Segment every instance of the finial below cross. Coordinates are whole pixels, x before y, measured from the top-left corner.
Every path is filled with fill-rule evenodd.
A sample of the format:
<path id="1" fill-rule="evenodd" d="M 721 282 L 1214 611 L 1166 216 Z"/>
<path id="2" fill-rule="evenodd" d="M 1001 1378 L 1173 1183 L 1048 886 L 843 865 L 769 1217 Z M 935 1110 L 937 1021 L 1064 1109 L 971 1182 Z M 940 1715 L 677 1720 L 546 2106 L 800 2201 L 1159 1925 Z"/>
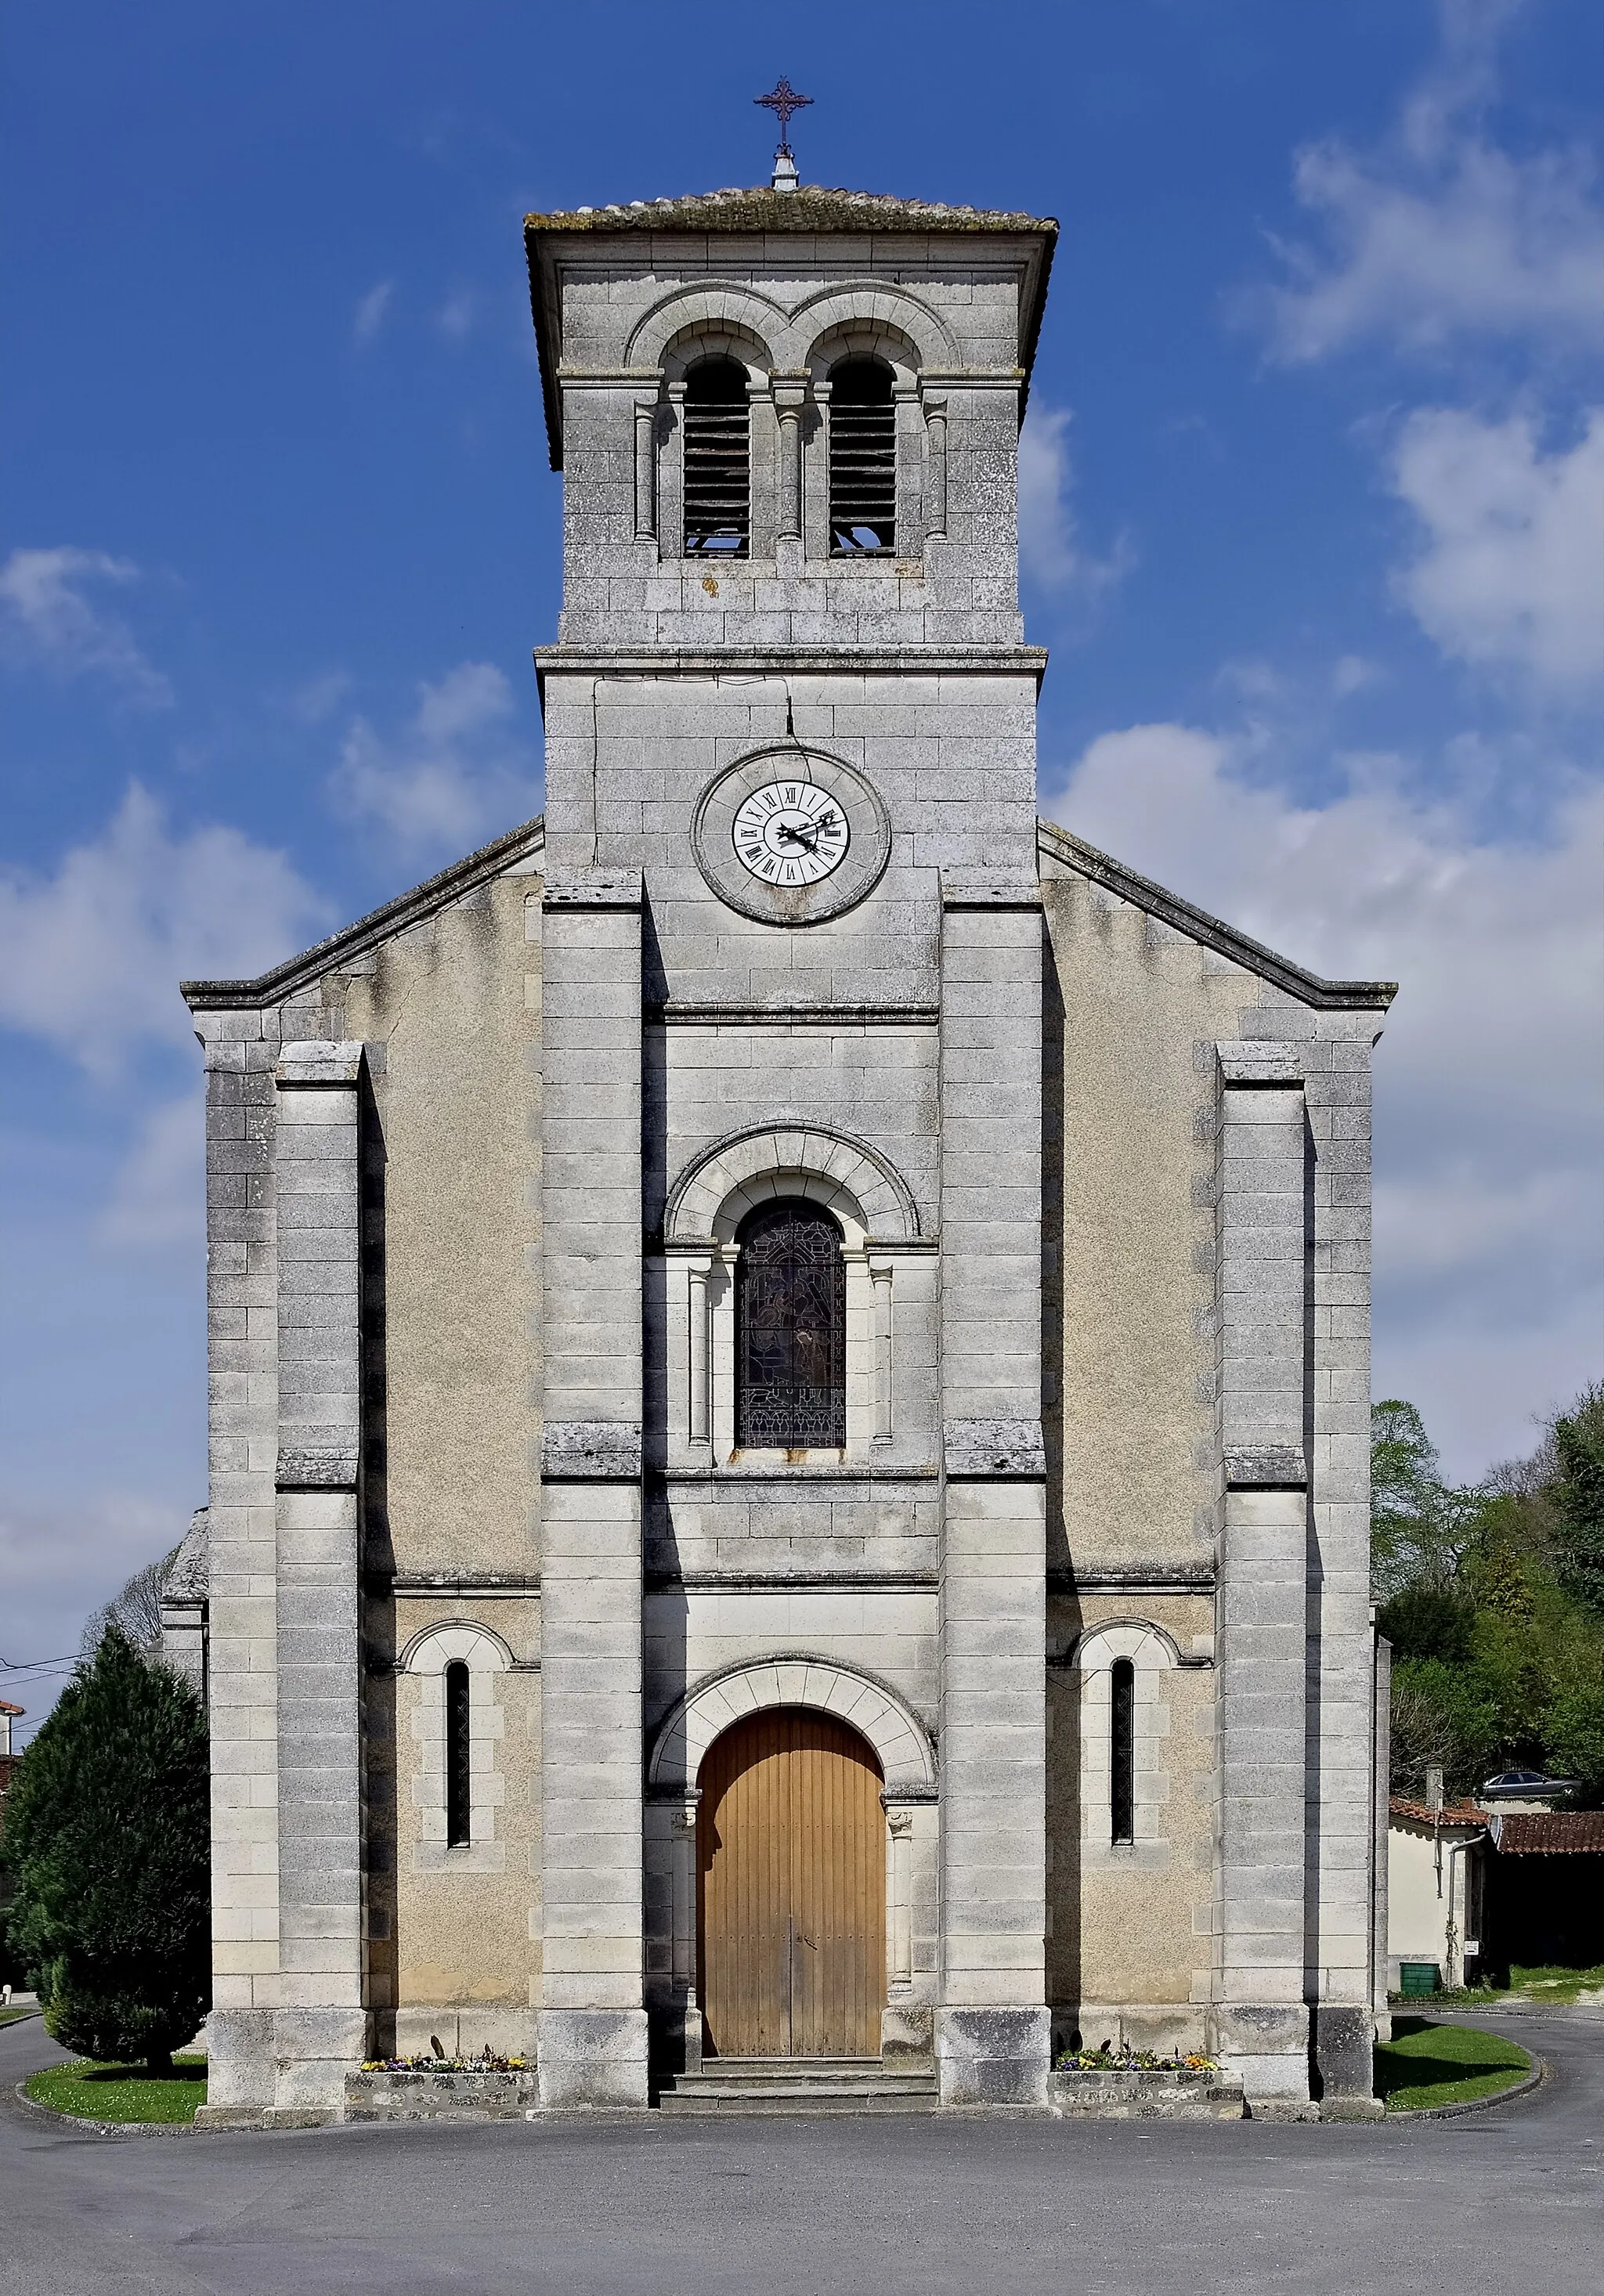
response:
<path id="1" fill-rule="evenodd" d="M 771 110 L 777 115 L 780 130 L 779 153 L 791 157 L 788 137 L 789 119 L 797 110 L 810 105 L 814 100 L 793 90 L 786 77 L 781 74 L 774 91 L 753 100 L 759 105 Z"/>

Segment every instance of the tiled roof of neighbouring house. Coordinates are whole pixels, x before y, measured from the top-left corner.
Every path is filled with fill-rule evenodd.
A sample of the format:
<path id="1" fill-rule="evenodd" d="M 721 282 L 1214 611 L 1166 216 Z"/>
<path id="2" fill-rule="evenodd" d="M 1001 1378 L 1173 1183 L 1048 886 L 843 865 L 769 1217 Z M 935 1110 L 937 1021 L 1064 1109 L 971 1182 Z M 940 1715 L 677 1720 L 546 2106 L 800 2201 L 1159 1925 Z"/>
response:
<path id="1" fill-rule="evenodd" d="M 1560 1811 L 1557 1812 L 1496 1814 L 1489 1821 L 1493 1841 L 1501 1853 L 1513 1855 L 1604 1854 L 1604 1811 Z"/>
<path id="2" fill-rule="evenodd" d="M 1488 1824 L 1487 1814 L 1474 1804 L 1465 1803 L 1446 1806 L 1439 1812 L 1434 1812 L 1428 1805 L 1406 1798 L 1394 1796 L 1390 1799 L 1389 1810 L 1393 1817 L 1430 1826 L 1435 1820 L 1447 1826 L 1483 1826 Z"/>

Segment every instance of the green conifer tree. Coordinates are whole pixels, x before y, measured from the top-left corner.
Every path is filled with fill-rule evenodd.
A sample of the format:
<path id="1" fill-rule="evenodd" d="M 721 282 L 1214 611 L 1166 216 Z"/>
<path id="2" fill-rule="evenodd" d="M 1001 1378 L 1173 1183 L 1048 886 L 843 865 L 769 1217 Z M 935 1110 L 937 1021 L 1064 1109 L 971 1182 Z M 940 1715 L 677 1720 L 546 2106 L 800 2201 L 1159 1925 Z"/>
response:
<path id="1" fill-rule="evenodd" d="M 45 2029 L 65 2046 L 95 2060 L 170 2066 L 172 2051 L 194 2035 L 210 2005 L 208 1734 L 202 1710 L 190 1686 L 165 1669 L 147 1663 L 112 1622 L 29 1747 L 6 1800 L 3 1847 L 13 1889 L 8 1929 L 44 2005 Z"/>

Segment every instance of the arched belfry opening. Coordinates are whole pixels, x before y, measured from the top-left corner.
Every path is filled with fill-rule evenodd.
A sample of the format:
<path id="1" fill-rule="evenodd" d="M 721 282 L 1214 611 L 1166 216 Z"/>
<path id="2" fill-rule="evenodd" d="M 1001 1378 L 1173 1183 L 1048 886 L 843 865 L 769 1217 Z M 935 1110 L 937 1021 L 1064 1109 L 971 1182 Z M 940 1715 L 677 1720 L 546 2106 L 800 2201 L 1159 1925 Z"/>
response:
<path id="1" fill-rule="evenodd" d="M 687 556 L 744 558 L 749 554 L 751 536 L 750 421 L 746 371 L 735 358 L 715 356 L 699 361 L 687 375 L 684 410 L 684 550 Z"/>
<path id="2" fill-rule="evenodd" d="M 742 1448 L 777 1449 L 841 1448 L 846 1443 L 846 1273 L 841 1229 L 832 1216 L 810 1200 L 786 1198 L 763 1205 L 748 1215 L 738 1231 L 736 1273 L 736 1443 Z"/>
<path id="3" fill-rule="evenodd" d="M 830 373 L 829 514 L 832 556 L 894 554 L 896 546 L 896 436 L 892 370 L 882 358 L 855 356 L 840 362 Z"/>

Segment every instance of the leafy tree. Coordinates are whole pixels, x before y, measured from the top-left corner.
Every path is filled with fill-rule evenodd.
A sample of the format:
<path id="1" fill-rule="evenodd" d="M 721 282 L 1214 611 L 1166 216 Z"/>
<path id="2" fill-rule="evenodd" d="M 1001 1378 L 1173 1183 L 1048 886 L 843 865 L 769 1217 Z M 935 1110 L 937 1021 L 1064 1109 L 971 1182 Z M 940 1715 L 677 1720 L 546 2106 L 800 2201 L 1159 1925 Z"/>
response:
<path id="1" fill-rule="evenodd" d="M 7 1796 L 2 1847 L 13 1885 L 9 1931 L 44 2005 L 46 2030 L 65 2046 L 93 2058 L 170 2066 L 172 2050 L 193 2036 L 210 2005 L 208 1754 L 204 1716 L 190 1686 L 164 1669 L 146 1664 L 119 1625 L 111 1623 L 34 1738 Z"/>
<path id="2" fill-rule="evenodd" d="M 1395 1662 L 1413 1659 L 1438 1659 L 1461 1664 L 1471 1657 L 1476 1618 L 1475 1603 L 1455 1587 L 1413 1582 L 1407 1585 L 1378 1611 L 1378 1626 L 1393 1647 Z"/>
<path id="3" fill-rule="evenodd" d="M 1604 1683 L 1569 1687 L 1555 1699 L 1550 1714 L 1547 1741 L 1548 1758 L 1555 1773 L 1576 1780 L 1578 1802 L 1594 1807 L 1604 1800 Z"/>
<path id="4" fill-rule="evenodd" d="M 1595 1386 L 1556 1420 L 1529 1459 L 1502 1463 L 1473 1489 L 1445 1486 L 1418 1411 L 1396 1400 L 1376 1406 L 1373 1541 L 1379 1626 L 1394 1646 L 1392 1783 L 1395 1789 L 1421 1792 L 1427 1768 L 1441 1767 L 1451 1792 L 1471 1790 L 1493 1768 L 1526 1764 L 1576 1780 L 1583 1801 L 1604 1803 L 1604 1390 Z"/>
<path id="5" fill-rule="evenodd" d="M 1440 1477 L 1438 1455 L 1427 1436 L 1418 1409 L 1408 1402 L 1393 1398 L 1372 1406 L 1372 1571 L 1377 1598 L 1384 1603 L 1412 1583 L 1452 1587 L 1463 1553 L 1474 1536 L 1481 1493 L 1451 1488 Z"/>
<path id="6" fill-rule="evenodd" d="M 1571 1413 L 1556 1417 L 1552 1431 L 1559 1473 L 1554 1493 L 1560 1516 L 1557 1539 L 1559 1578 L 1568 1591 L 1604 1615 L 1604 1382 L 1595 1382 L 1578 1397 Z"/>

